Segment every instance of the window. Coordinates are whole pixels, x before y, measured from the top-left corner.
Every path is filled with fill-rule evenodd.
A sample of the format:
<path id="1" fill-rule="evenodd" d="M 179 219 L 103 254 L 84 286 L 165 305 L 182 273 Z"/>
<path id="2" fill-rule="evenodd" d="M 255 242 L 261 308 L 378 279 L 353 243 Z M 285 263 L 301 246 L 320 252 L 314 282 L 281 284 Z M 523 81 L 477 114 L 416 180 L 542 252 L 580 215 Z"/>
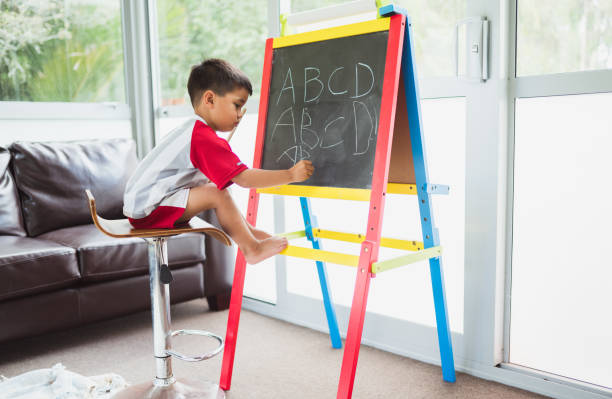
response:
<path id="1" fill-rule="evenodd" d="M 295 13 L 317 9 L 334 5 L 338 5 L 346 2 L 347 1 L 339 0 L 291 0 L 291 12 Z"/>
<path id="2" fill-rule="evenodd" d="M 595 0 L 547 0 L 539 1 L 519 0 L 517 10 L 517 76 L 540 74 L 549 74 L 612 68 L 612 2 Z"/>
<path id="3" fill-rule="evenodd" d="M 415 38 L 414 39 L 415 53 L 417 64 L 417 70 L 420 78 L 428 77 L 454 76 L 453 52 L 454 48 L 454 27 L 457 22 L 464 17 L 464 12 L 466 5 L 466 0 L 397 0 L 393 2 L 406 9 L 411 19 Z M 291 12 L 294 13 L 346 3 L 340 0 L 319 0 L 315 1 L 291 0 Z M 343 20 L 342 23 L 350 23 L 355 21 L 347 21 Z M 382 1 L 384 5 L 392 1 Z M 374 14 L 367 18 L 373 18 Z"/>
<path id="4" fill-rule="evenodd" d="M 59 0 L 40 2 L 9 0 L 0 2 L 0 101 L 94 102 L 125 102 L 124 76 L 120 1 L 74 0 Z"/>
<path id="5" fill-rule="evenodd" d="M 260 91 L 265 43 L 267 36 L 267 3 L 262 1 L 253 1 L 179 0 L 157 0 L 160 72 L 161 76 L 161 106 L 189 103 L 186 86 L 191 67 L 210 57 L 225 59 L 242 70 L 250 79 L 255 93 Z"/>
<path id="6" fill-rule="evenodd" d="M 453 56 L 454 48 L 454 27 L 457 22 L 464 17 L 466 0 L 399 0 L 395 2 L 407 10 L 410 17 L 414 34 L 414 42 L 418 78 L 431 77 L 454 76 Z"/>

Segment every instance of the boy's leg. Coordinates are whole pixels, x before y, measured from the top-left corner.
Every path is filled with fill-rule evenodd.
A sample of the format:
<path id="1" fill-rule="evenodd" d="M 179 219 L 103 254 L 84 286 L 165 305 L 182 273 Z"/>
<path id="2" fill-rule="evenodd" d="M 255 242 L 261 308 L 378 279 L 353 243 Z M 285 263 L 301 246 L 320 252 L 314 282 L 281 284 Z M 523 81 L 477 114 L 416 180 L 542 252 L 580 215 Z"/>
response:
<path id="1" fill-rule="evenodd" d="M 261 240 L 266 239 L 272 237 L 272 235 L 268 233 L 253 226 L 245 220 L 245 222 L 249 228 L 251 232 L 255 238 Z M 244 215 L 243 218 L 244 220 Z"/>
<path id="2" fill-rule="evenodd" d="M 287 240 L 283 237 L 271 237 L 263 239 L 257 239 L 251 230 L 253 227 L 248 224 L 235 204 L 232 197 L 227 190 L 219 190 L 212 182 L 204 185 L 191 188 L 189 194 L 186 209 L 183 215 L 177 222 L 184 222 L 189 220 L 198 213 L 208 209 L 215 209 L 217 216 L 222 227 L 232 238 L 243 252 L 247 262 L 253 264 L 261 261 L 282 251 L 287 245 Z"/>

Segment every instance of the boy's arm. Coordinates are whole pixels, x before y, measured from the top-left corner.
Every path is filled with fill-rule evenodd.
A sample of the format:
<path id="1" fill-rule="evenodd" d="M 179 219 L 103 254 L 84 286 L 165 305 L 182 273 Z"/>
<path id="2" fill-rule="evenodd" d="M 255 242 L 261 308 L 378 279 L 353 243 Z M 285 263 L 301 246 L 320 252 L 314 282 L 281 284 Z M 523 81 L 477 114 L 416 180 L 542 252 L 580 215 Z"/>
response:
<path id="1" fill-rule="evenodd" d="M 302 160 L 289 169 L 279 170 L 272 170 L 258 169 L 254 168 L 245 170 L 233 178 L 232 181 L 242 187 L 247 188 L 262 188 L 282 185 L 295 182 L 300 182 L 306 180 L 312 175 L 314 168 L 311 162 L 306 160 Z"/>

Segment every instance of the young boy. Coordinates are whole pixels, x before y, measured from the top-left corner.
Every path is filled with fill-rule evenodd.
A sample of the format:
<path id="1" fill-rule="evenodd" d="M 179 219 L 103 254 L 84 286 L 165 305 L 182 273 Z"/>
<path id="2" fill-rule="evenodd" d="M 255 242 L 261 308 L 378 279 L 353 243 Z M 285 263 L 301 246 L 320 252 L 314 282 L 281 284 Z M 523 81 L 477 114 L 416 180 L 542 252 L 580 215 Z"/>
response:
<path id="1" fill-rule="evenodd" d="M 252 93 L 251 82 L 242 72 L 225 61 L 217 59 L 209 59 L 192 68 L 188 81 L 188 89 L 195 116 L 169 133 L 139 164 L 126 186 L 123 211 L 136 229 L 169 228 L 188 221 L 197 214 L 205 210 L 214 208 L 222 227 L 238 245 L 248 263 L 255 264 L 282 251 L 287 245 L 286 238 L 273 236 L 250 225 L 244 218 L 226 188 L 234 183 L 246 188 L 260 188 L 304 181 L 312 175 L 314 169 L 310 161 L 302 160 L 287 170 L 268 170 L 249 168 L 233 153 L 227 141 L 217 135 L 215 131 L 227 132 L 237 126 L 242 116 L 241 110 Z"/>

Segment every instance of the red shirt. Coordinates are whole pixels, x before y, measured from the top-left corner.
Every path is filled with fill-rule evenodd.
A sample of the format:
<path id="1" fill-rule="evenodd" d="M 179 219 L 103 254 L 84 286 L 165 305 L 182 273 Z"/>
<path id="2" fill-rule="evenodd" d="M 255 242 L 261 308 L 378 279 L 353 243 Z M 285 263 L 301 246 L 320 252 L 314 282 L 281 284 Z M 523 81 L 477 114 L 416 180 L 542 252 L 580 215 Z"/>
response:
<path id="1" fill-rule="evenodd" d="M 221 190 L 229 186 L 234 182 L 230 181 L 237 175 L 248 168 L 237 156 L 231 149 L 228 142 L 224 139 L 218 136 L 214 130 L 200 120 L 196 120 L 192 133 L 191 142 L 190 158 L 193 165 L 198 169 L 215 184 Z"/>
<path id="2" fill-rule="evenodd" d="M 216 132 L 197 116 L 193 123 L 186 123 L 176 128 L 142 160 L 128 183 L 124 197 L 124 212 L 134 227 L 141 229 L 146 228 L 171 228 L 184 212 L 188 197 L 188 188 L 212 182 L 221 190 L 231 185 L 234 177 L 248 168 L 231 149 L 227 141 L 217 136 Z M 189 154 L 185 154 L 185 149 L 189 147 Z"/>

